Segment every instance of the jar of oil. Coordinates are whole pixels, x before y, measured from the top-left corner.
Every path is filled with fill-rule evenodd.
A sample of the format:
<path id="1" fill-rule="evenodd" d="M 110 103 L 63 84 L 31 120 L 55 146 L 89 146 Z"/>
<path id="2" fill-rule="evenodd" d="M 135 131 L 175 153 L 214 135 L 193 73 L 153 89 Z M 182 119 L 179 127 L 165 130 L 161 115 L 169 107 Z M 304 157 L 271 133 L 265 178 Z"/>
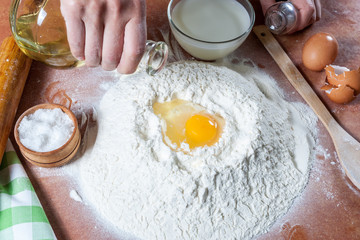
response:
<path id="1" fill-rule="evenodd" d="M 78 60 L 72 56 L 67 39 L 65 22 L 60 10 L 60 0 L 12 0 L 12 3 L 10 13 L 10 24 L 13 35 L 20 49 L 28 56 L 34 59 L 55 67 L 67 67 L 75 65 Z"/>

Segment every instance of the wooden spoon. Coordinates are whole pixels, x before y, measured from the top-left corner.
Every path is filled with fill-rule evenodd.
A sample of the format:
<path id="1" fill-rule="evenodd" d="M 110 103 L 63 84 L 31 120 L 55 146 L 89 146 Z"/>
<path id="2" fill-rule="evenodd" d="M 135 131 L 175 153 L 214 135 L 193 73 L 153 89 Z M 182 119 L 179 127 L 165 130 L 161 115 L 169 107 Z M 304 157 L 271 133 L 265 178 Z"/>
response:
<path id="1" fill-rule="evenodd" d="M 266 26 L 262 25 L 260 26 L 256 26 L 253 30 L 290 82 L 293 86 L 310 106 L 322 122 L 328 131 L 334 143 L 336 151 L 339 157 L 340 162 L 345 171 L 346 174 L 355 186 L 360 190 L 360 143 L 345 131 L 335 120 L 304 78 L 277 41 L 268 30 Z"/>

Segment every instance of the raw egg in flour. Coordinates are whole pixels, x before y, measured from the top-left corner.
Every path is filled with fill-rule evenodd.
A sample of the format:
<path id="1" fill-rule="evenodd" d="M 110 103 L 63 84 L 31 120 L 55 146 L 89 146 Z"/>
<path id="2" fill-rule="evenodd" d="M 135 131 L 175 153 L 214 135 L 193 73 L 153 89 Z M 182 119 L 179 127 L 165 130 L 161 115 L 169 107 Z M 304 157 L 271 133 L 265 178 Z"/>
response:
<path id="1" fill-rule="evenodd" d="M 219 115 L 208 113 L 205 108 L 197 104 L 183 100 L 177 99 L 168 102 L 160 103 L 154 103 L 153 108 L 155 114 L 159 116 L 162 121 L 162 130 L 164 142 L 170 147 L 176 150 L 180 150 L 182 142 L 189 145 L 190 150 L 199 147 L 210 146 L 216 143 L 220 137 L 224 126 L 225 120 Z"/>

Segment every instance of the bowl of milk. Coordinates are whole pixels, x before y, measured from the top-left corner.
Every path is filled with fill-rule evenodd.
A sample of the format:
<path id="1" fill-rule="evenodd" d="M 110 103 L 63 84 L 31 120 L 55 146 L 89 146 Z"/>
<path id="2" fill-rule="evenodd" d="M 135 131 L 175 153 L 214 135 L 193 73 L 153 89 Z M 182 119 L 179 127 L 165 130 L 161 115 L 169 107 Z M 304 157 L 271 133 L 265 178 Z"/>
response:
<path id="1" fill-rule="evenodd" d="M 253 8 L 248 0 L 171 0 L 168 6 L 167 12 L 171 30 L 176 40 L 184 50 L 196 58 L 203 60 L 215 60 L 224 57 L 238 48 L 245 40 L 251 31 L 255 20 L 255 13 Z"/>

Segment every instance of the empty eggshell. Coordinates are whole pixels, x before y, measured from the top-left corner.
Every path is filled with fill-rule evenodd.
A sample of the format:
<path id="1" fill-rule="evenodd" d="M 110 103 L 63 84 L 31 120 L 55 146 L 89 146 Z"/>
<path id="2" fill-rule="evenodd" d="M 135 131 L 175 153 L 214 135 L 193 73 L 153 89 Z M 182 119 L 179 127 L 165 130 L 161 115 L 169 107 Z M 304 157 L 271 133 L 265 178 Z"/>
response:
<path id="1" fill-rule="evenodd" d="M 338 43 L 334 36 L 328 33 L 321 32 L 314 35 L 308 39 L 304 45 L 302 53 L 302 60 L 305 67 L 311 70 L 316 71 L 320 71 L 330 64 L 334 61 L 338 53 Z"/>
<path id="2" fill-rule="evenodd" d="M 345 85 L 351 88 L 355 91 L 355 95 L 359 94 L 360 92 L 360 69 L 356 70 L 349 70 L 348 68 L 334 65 L 327 65 L 325 69 L 326 74 L 328 83 L 335 86 Z"/>
<path id="3" fill-rule="evenodd" d="M 338 87 L 330 85 L 326 85 L 321 88 L 323 91 L 324 89 L 327 96 L 328 96 L 330 100 L 336 103 L 343 104 L 351 102 L 355 97 L 354 94 L 354 90 L 351 88 L 345 85 L 341 85 Z"/>

